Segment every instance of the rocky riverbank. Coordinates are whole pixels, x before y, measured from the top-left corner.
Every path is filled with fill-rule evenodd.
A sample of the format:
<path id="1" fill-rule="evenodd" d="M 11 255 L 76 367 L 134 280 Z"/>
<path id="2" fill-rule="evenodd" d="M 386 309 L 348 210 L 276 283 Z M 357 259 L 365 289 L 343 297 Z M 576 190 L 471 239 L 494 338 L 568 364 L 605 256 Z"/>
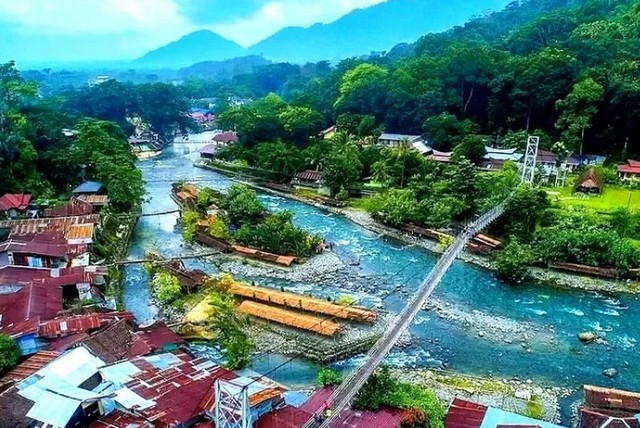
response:
<path id="1" fill-rule="evenodd" d="M 559 414 L 560 400 L 575 392 L 565 388 L 547 387 L 535 383 L 531 380 L 522 380 L 518 378 L 504 379 L 483 378 L 430 369 L 392 369 L 391 372 L 393 376 L 404 382 L 417 384 L 434 391 L 440 400 L 448 404 L 456 397 L 463 398 L 486 405 L 517 413 L 542 419 L 551 422 L 559 422 Z"/>
<path id="2" fill-rule="evenodd" d="M 394 228 L 385 225 L 377 221 L 364 211 L 348 208 L 329 207 L 300 196 L 277 191 L 263 187 L 249 181 L 241 181 L 241 182 L 258 190 L 301 202 L 334 214 L 343 216 L 362 227 L 373 232 L 394 238 L 410 244 L 416 245 L 435 253 L 443 252 L 435 241 L 411 235 Z M 640 294 L 640 287 L 632 287 L 628 282 L 575 275 L 531 266 L 530 273 L 532 280 L 557 288 L 576 289 L 587 291 L 610 293 L 617 293 Z M 465 262 L 493 271 L 495 267 L 491 258 L 467 252 L 463 252 L 459 258 Z"/>

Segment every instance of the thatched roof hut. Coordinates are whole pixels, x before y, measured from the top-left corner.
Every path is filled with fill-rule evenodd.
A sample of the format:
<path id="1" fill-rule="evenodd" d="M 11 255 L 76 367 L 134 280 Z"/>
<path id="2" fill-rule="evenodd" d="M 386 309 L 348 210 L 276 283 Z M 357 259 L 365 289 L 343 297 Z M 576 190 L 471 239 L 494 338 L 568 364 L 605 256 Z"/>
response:
<path id="1" fill-rule="evenodd" d="M 592 168 L 583 173 L 581 177 L 576 181 L 574 189 L 575 192 L 592 193 L 601 193 L 604 188 L 603 182 L 601 177 L 597 170 Z"/>

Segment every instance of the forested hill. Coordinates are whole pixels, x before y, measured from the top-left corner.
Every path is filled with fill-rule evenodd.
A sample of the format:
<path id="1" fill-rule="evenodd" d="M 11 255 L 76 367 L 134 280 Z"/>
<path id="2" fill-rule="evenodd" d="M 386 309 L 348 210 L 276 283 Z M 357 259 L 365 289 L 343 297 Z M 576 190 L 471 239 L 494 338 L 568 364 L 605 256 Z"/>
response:
<path id="1" fill-rule="evenodd" d="M 536 0 L 513 4 L 500 13 L 473 20 L 464 26 L 443 33 L 423 36 L 404 56 L 345 60 L 332 69 L 323 63 L 300 67 L 276 65 L 258 69 L 255 73 L 235 78 L 233 82 L 238 91 L 262 97 L 269 91 L 278 93 L 287 102 L 321 112 L 328 123 L 352 123 L 367 115 L 388 132 L 415 134 L 425 133 L 439 149 L 449 150 L 469 134 L 490 136 L 492 141 L 502 144 L 522 140 L 525 133 L 534 131 L 542 136 L 543 148 L 550 149 L 558 142 L 554 150 L 579 151 L 584 142 L 583 151 L 621 155 L 626 148 L 631 154 L 640 152 L 640 0 Z M 241 123 L 241 109 L 233 112 Z M 250 133 L 259 136 L 261 131 L 253 127 Z"/>
<path id="2" fill-rule="evenodd" d="M 177 68 L 186 66 L 205 61 L 216 61 L 225 60 L 247 55 L 247 51 L 241 46 L 232 41 L 228 40 L 217 34 L 210 31 L 203 30 L 189 34 L 176 41 L 152 51 L 146 54 L 134 63 L 135 66 L 162 68 L 163 67 Z"/>
<path id="3" fill-rule="evenodd" d="M 501 10 L 510 0 L 408 0 L 407 0 L 390 0 L 364 9 L 356 10 L 329 24 L 317 24 L 308 28 L 296 27 L 286 28 L 251 47 L 250 51 L 257 55 L 262 55 L 270 60 L 303 63 L 310 61 L 333 60 L 354 56 L 367 55 L 372 51 L 387 51 L 399 42 L 413 42 L 426 33 L 444 31 L 473 17 L 491 10 Z"/>

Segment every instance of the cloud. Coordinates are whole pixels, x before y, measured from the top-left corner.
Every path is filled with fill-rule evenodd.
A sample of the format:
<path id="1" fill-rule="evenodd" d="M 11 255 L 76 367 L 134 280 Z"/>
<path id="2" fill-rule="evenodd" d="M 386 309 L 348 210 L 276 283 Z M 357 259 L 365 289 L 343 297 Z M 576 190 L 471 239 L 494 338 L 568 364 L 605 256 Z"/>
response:
<path id="1" fill-rule="evenodd" d="M 191 24 L 180 11 L 178 4 L 173 0 L 48 0 L 0 0 L 0 15 L 3 21 L 13 24 L 22 31 L 29 32 L 35 31 L 45 34 L 96 34 L 157 31 L 177 26 L 183 29 Z"/>
<path id="2" fill-rule="evenodd" d="M 361 8 L 384 2 L 384 0 L 274 0 L 263 2 L 261 7 L 249 16 L 237 18 L 231 21 L 213 24 L 210 28 L 222 35 L 243 45 L 248 46 L 257 42 L 288 26 L 301 26 L 306 27 L 319 22 L 325 23 L 334 21 L 354 9 Z"/>
<path id="3" fill-rule="evenodd" d="M 318 22 L 331 22 L 354 9 L 380 3 L 386 0 L 0 0 L 0 57 L 46 60 L 50 58 L 74 60 L 119 59 L 135 58 L 150 50 L 166 44 L 198 29 L 209 29 L 246 46 L 253 44 L 287 26 L 308 26 Z"/>

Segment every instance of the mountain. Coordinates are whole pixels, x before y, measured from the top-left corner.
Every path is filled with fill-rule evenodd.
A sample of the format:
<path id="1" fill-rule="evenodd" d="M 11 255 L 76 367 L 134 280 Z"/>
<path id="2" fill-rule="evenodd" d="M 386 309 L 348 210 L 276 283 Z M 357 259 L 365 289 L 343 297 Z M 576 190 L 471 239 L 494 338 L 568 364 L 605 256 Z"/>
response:
<path id="1" fill-rule="evenodd" d="M 367 54 L 376 51 L 387 51 L 399 43 L 414 41 L 426 33 L 444 31 L 458 25 L 462 25 L 472 17 L 493 10 L 500 10 L 513 0 L 389 0 L 383 3 L 363 9 L 355 10 L 330 24 L 316 24 L 308 28 L 296 27 L 288 27 L 249 48 L 251 54 L 262 55 L 270 60 L 303 63 L 308 61 L 335 60 Z"/>
<path id="2" fill-rule="evenodd" d="M 206 30 L 201 30 L 189 34 L 179 39 L 164 46 L 149 52 L 142 57 L 135 61 L 134 65 L 146 67 L 162 67 L 177 68 L 191 65 L 196 63 L 208 61 L 219 61 L 247 55 L 246 49 L 234 42 L 224 38 L 216 33 Z"/>

